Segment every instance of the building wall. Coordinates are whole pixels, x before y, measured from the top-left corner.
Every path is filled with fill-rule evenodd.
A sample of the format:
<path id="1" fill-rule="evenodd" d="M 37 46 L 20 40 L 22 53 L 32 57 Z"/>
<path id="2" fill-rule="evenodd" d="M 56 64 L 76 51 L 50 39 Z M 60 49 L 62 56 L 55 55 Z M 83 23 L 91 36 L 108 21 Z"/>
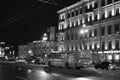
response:
<path id="1" fill-rule="evenodd" d="M 29 49 L 27 45 L 20 45 L 18 48 L 18 58 L 26 58 L 30 56 L 29 52 L 28 54 Z"/>
<path id="2" fill-rule="evenodd" d="M 118 0 L 92 0 L 88 1 L 84 0 L 82 1 L 81 1 L 72 5 L 58 11 L 59 17 L 59 21 L 58 28 L 59 32 L 61 32 L 65 33 L 65 38 L 64 42 L 66 50 L 67 51 L 76 50 L 87 49 L 92 51 L 95 56 L 96 54 L 97 60 L 94 60 L 98 62 L 104 59 L 105 60 L 115 60 L 117 59 L 116 56 L 120 58 L 120 1 Z M 89 31 L 87 33 L 81 34 L 79 30 L 86 29 Z M 110 57 L 112 54 L 112 58 Z M 87 26 L 82 26 L 85 25 Z"/>

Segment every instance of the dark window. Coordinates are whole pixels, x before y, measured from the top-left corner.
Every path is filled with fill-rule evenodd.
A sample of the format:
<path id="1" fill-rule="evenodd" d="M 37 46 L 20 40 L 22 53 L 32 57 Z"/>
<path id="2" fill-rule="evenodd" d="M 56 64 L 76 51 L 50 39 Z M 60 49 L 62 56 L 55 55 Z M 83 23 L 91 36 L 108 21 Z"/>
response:
<path id="1" fill-rule="evenodd" d="M 115 47 L 115 49 L 119 49 L 119 40 L 116 40 Z"/>
<path id="2" fill-rule="evenodd" d="M 87 49 L 87 45 L 85 44 L 84 46 L 84 50 L 86 50 Z"/>
<path id="3" fill-rule="evenodd" d="M 104 6 L 105 6 L 105 0 L 101 0 L 101 7 Z"/>
<path id="4" fill-rule="evenodd" d="M 78 26 L 78 21 L 76 21 L 76 26 Z"/>
<path id="5" fill-rule="evenodd" d="M 120 8 L 116 9 L 116 15 L 119 15 L 119 9 Z"/>
<path id="6" fill-rule="evenodd" d="M 76 45 L 75 49 L 77 52 L 78 48 L 77 45 Z"/>
<path id="7" fill-rule="evenodd" d="M 70 18 L 70 13 L 67 13 L 67 18 Z"/>
<path id="8" fill-rule="evenodd" d="M 97 0 L 94 5 L 94 9 L 98 8 L 98 5 Z"/>
<path id="9" fill-rule="evenodd" d="M 80 24 L 82 24 L 82 18 L 80 21 Z"/>
<path id="10" fill-rule="evenodd" d="M 86 23 L 88 23 L 88 17 L 86 17 L 85 20 Z"/>
<path id="11" fill-rule="evenodd" d="M 75 35 L 75 40 L 77 40 L 77 32 Z"/>
<path id="12" fill-rule="evenodd" d="M 70 23 L 68 23 L 67 27 L 70 27 Z"/>
<path id="13" fill-rule="evenodd" d="M 71 34 L 71 40 L 73 40 L 74 36 L 73 35 L 73 31 Z"/>
<path id="14" fill-rule="evenodd" d="M 85 12 L 88 12 L 88 7 L 86 6 L 84 6 L 85 10 Z"/>
<path id="15" fill-rule="evenodd" d="M 119 24 L 115 24 L 115 33 L 119 33 L 120 29 L 120 28 Z"/>
<path id="16" fill-rule="evenodd" d="M 61 41 L 64 41 L 64 37 L 63 38 L 62 36 Z"/>
<path id="17" fill-rule="evenodd" d="M 74 11 L 71 12 L 71 17 L 74 17 Z"/>
<path id="18" fill-rule="evenodd" d="M 97 50 L 97 44 L 95 44 L 94 47 L 95 50 Z"/>
<path id="19" fill-rule="evenodd" d="M 102 13 L 101 19 L 105 19 L 105 13 Z"/>
<path id="20" fill-rule="evenodd" d="M 74 26 L 74 22 L 72 22 L 72 28 Z"/>
<path id="21" fill-rule="evenodd" d="M 90 23 L 92 20 L 92 16 L 90 16 Z"/>
<path id="22" fill-rule="evenodd" d="M 112 50 L 112 41 L 109 41 L 108 46 L 109 51 L 111 48 Z"/>
<path id="23" fill-rule="evenodd" d="M 73 50 L 73 46 L 71 46 L 71 50 Z"/>
<path id="24" fill-rule="evenodd" d="M 68 32 L 66 35 L 66 38 L 69 42 L 70 38 Z"/>
<path id="25" fill-rule="evenodd" d="M 112 0 L 107 0 L 107 4 L 111 4 L 112 2 Z"/>
<path id="26" fill-rule="evenodd" d="M 114 0 L 114 2 L 120 1 L 118 0 Z"/>
<path id="27" fill-rule="evenodd" d="M 105 34 L 105 27 L 102 27 L 101 30 L 101 35 L 104 36 Z"/>
<path id="28" fill-rule="evenodd" d="M 75 12 L 76 17 L 78 14 L 78 8 Z"/>
<path id="29" fill-rule="evenodd" d="M 94 22 L 95 21 L 99 20 L 97 18 L 97 14 L 95 14 Z"/>
<path id="30" fill-rule="evenodd" d="M 92 50 L 92 45 L 89 45 L 89 49 Z"/>
<path id="31" fill-rule="evenodd" d="M 111 34 L 112 32 L 112 26 L 110 24 L 108 27 L 108 34 Z"/>
<path id="32" fill-rule="evenodd" d="M 92 5 L 91 3 L 89 11 L 93 11 Z"/>
<path id="33" fill-rule="evenodd" d="M 102 50 L 104 50 L 105 46 L 105 42 L 102 42 Z"/>
<path id="34" fill-rule="evenodd" d="M 69 47 L 67 49 L 69 52 Z"/>
<path id="35" fill-rule="evenodd" d="M 108 18 L 109 16 L 109 18 L 112 17 L 112 11 L 110 11 L 109 14 Z"/>
<path id="36" fill-rule="evenodd" d="M 82 8 L 80 8 L 80 14 L 84 13 L 83 12 Z"/>
<path id="37" fill-rule="evenodd" d="M 97 34 L 97 29 L 94 29 L 94 35 L 96 38 Z"/>
<path id="38" fill-rule="evenodd" d="M 92 37 L 92 30 L 90 30 L 89 35 L 89 37 Z"/>

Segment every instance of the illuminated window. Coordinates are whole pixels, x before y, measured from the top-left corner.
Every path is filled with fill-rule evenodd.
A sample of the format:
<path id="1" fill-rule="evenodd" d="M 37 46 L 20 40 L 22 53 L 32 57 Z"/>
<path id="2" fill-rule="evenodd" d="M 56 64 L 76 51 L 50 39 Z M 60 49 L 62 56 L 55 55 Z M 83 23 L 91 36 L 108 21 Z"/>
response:
<path id="1" fill-rule="evenodd" d="M 112 60 L 112 55 L 108 55 L 108 60 Z"/>
<path id="2" fill-rule="evenodd" d="M 120 55 L 115 55 L 115 60 L 119 60 L 120 59 Z"/>

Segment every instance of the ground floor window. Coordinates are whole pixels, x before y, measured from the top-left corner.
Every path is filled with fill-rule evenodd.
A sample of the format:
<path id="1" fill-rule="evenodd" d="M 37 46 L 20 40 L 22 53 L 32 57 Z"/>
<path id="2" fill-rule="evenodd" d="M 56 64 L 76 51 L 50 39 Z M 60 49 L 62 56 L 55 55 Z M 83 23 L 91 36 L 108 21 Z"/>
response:
<path id="1" fill-rule="evenodd" d="M 116 54 L 118 55 L 114 55 L 114 59 L 117 60 L 119 60 L 120 59 L 120 55 Z"/>
<path id="2" fill-rule="evenodd" d="M 108 55 L 107 58 L 107 60 L 112 60 L 112 55 Z"/>

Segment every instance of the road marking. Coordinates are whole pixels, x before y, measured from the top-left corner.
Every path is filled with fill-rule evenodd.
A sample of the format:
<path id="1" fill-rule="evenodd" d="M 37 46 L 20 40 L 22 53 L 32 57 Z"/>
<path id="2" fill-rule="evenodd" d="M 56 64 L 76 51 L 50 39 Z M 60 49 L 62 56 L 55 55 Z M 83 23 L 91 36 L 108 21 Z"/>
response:
<path id="1" fill-rule="evenodd" d="M 24 77 L 17 76 L 15 77 L 21 80 L 29 80 L 24 78 L 22 78 Z"/>
<path id="2" fill-rule="evenodd" d="M 114 75 L 114 73 L 110 73 L 110 75 Z"/>

